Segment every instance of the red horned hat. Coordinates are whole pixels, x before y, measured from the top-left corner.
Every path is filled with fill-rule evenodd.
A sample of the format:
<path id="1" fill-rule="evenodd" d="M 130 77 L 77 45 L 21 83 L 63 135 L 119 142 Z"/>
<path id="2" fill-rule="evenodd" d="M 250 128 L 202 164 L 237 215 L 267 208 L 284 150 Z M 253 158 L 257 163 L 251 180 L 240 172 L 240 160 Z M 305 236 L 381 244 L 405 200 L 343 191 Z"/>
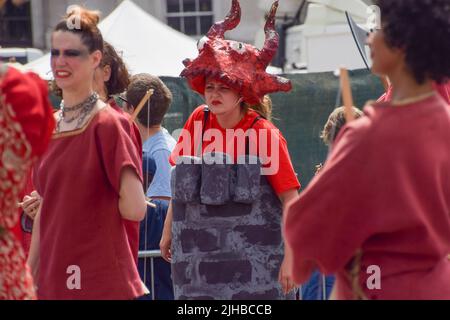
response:
<path id="1" fill-rule="evenodd" d="M 224 21 L 217 22 L 212 26 L 207 35 L 198 42 L 199 56 L 192 61 L 188 59 L 183 62 L 186 68 L 182 71 L 181 76 L 185 77 L 193 90 L 203 95 L 205 88 L 205 78 L 210 77 L 218 79 L 240 93 L 246 103 L 253 105 L 258 104 L 266 94 L 281 91 L 290 91 L 293 87 L 288 79 L 266 73 L 266 69 L 275 55 L 278 48 L 279 36 L 275 30 L 275 17 L 278 6 L 278 0 L 273 3 L 265 25 L 265 39 L 264 47 L 260 50 L 251 45 L 239 42 L 224 39 L 225 32 L 234 29 L 240 23 L 241 11 L 238 0 L 232 0 L 232 8 Z"/>

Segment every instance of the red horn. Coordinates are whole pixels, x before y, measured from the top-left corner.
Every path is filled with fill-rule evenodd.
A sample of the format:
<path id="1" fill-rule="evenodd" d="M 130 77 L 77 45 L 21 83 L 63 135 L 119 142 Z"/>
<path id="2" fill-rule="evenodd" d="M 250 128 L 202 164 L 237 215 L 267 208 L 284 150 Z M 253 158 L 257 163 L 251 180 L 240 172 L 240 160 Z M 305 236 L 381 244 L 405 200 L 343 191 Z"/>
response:
<path id="1" fill-rule="evenodd" d="M 226 31 L 234 29 L 239 24 L 241 17 L 241 9 L 238 0 L 232 0 L 232 6 L 230 11 L 224 20 L 216 23 L 211 27 L 207 35 L 208 38 L 223 38 Z"/>
<path id="2" fill-rule="evenodd" d="M 268 66 L 272 60 L 276 53 L 278 48 L 279 42 L 279 36 L 275 29 L 275 18 L 279 3 L 278 0 L 273 3 L 268 17 L 264 28 L 265 32 L 265 37 L 266 37 L 265 41 L 264 46 L 260 53 L 260 59 Z"/>

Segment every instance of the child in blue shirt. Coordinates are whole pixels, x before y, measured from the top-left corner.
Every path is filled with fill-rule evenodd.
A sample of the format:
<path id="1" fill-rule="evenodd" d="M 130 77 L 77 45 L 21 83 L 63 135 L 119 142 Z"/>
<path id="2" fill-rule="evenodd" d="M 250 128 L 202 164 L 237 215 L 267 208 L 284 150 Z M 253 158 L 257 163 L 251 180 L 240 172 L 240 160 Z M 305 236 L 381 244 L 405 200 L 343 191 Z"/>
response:
<path id="1" fill-rule="evenodd" d="M 175 140 L 161 124 L 165 114 L 169 108 L 172 100 L 172 94 L 165 84 L 157 77 L 147 74 L 139 74 L 132 77 L 126 94 L 127 110 L 131 113 L 150 89 L 155 90 L 150 100 L 139 113 L 136 120 L 143 142 L 143 165 L 144 187 L 147 196 L 157 208 L 148 207 L 146 216 L 140 225 L 139 251 L 158 250 L 169 202 L 171 198 L 170 178 L 171 168 L 169 157 L 176 144 Z M 154 258 L 154 295 L 156 300 L 174 300 L 171 276 L 171 265 L 161 258 Z M 150 259 L 139 259 L 139 274 L 151 291 L 151 266 Z"/>

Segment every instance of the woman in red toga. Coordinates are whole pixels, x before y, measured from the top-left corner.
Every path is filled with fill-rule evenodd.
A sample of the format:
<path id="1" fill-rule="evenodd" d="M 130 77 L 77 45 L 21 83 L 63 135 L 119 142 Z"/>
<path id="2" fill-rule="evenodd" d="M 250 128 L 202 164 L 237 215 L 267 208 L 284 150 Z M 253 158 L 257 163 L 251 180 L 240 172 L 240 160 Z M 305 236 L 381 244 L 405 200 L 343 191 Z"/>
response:
<path id="1" fill-rule="evenodd" d="M 32 279 L 21 244 L 17 236 L 12 230 L 18 221 L 17 204 L 29 170 L 37 157 L 42 155 L 48 144 L 54 125 L 54 121 L 50 104 L 48 100 L 47 85 L 38 76 L 31 74 L 22 74 L 18 71 L 0 64 L 0 173 L 1 177 L 0 182 L 0 300 L 10 300 L 35 299 L 35 293 Z"/>
<path id="2" fill-rule="evenodd" d="M 103 58 L 94 75 L 94 89 L 99 95 L 101 100 L 110 105 L 115 110 L 126 117 L 130 117 L 117 104 L 113 96 L 123 93 L 128 87 L 130 80 L 130 76 L 127 67 L 122 59 L 111 44 L 104 40 Z M 139 246 L 139 222 L 129 220 L 125 219 L 124 222 L 127 234 L 127 236 L 134 258 L 137 263 Z M 142 140 L 137 126 L 134 121 L 131 126 L 129 134 L 136 148 L 140 158 L 142 161 Z"/>
<path id="3" fill-rule="evenodd" d="M 128 71 L 124 62 L 112 45 L 105 41 L 104 42 L 103 54 L 101 63 L 97 68 L 94 75 L 94 89 L 99 95 L 100 99 L 104 102 L 109 104 L 113 109 L 122 114 L 128 116 L 116 103 L 113 96 L 124 92 L 127 88 L 130 80 Z M 31 179 L 27 183 L 28 195 L 23 198 L 23 210 L 30 219 L 34 219 L 40 204 L 41 196 L 35 191 L 31 192 L 34 188 Z M 127 237 L 136 262 L 138 258 L 139 236 L 139 222 L 124 220 L 127 233 Z M 129 133 L 139 155 L 141 155 L 142 146 L 141 137 L 137 125 L 133 122 Z M 31 238 L 31 232 L 24 232 L 24 248 L 28 255 L 29 245 Z M 62 98 L 62 90 L 56 86 L 58 85 L 53 81 L 52 85 L 54 94 Z"/>
<path id="4" fill-rule="evenodd" d="M 183 132 L 170 158 L 170 162 L 175 165 L 179 156 L 186 155 L 190 156 L 199 155 L 197 142 L 202 142 L 201 154 L 216 151 L 227 153 L 234 160 L 245 154 L 256 154 L 262 158 L 266 155 L 271 160 L 270 167 L 266 172 L 267 179 L 283 205 L 297 197 L 300 186 L 289 155 L 285 138 L 270 120 L 272 104 L 266 93 L 281 91 L 290 91 L 291 83 L 286 79 L 267 74 L 265 70 L 278 48 L 278 36 L 274 27 L 274 20 L 278 4 L 277 0 L 273 5 L 265 26 L 266 40 L 264 47 L 261 51 L 250 45 L 233 41 L 224 40 L 224 32 L 233 29 L 240 22 L 240 9 L 238 1 L 234 0 L 230 13 L 224 21 L 219 22 L 212 26 L 206 37 L 199 41 L 199 55 L 193 62 L 185 61 L 186 68 L 182 73 L 193 90 L 205 97 L 206 106 L 200 106 L 193 112 L 185 124 Z M 169 208 L 160 245 L 163 258 L 170 262 L 171 231 L 173 215 L 171 205 Z M 283 262 L 279 275 L 279 281 L 286 294 L 294 288 L 294 284 L 285 272 L 285 262 Z M 238 132 L 250 132 L 256 132 L 244 145 L 233 135 Z M 215 135 L 221 136 L 223 144 L 218 143 Z M 286 251 L 284 260 L 289 259 Z M 272 141 L 275 148 L 271 149 Z"/>
<path id="5" fill-rule="evenodd" d="M 441 39 L 450 39 L 450 8 L 447 0 L 398 0 L 394 1 L 380 0 L 375 3 L 381 8 L 382 27 L 370 35 L 368 42 L 372 52 L 374 74 L 388 76 L 392 83 L 392 98 L 390 102 L 373 103 L 364 109 L 365 116 L 344 127 L 324 168 L 297 200 L 288 207 L 285 216 L 285 238 L 294 253 L 291 272 L 297 283 L 304 283 L 317 266 L 326 274 L 336 273 L 335 299 L 450 299 L 450 221 L 449 217 L 450 199 L 450 110 L 446 101 L 434 89 L 433 81 L 443 83 L 450 78 L 450 42 Z"/>
<path id="6" fill-rule="evenodd" d="M 58 86 L 63 90 L 62 110 L 55 114 L 57 121 L 56 130 L 47 152 L 34 169 L 34 184 L 42 199 L 42 204 L 35 221 L 29 260 L 37 280 L 39 299 L 133 299 L 144 294 L 144 288 L 139 278 L 134 259 L 128 243 L 123 220 L 139 221 L 143 219 L 146 208 L 141 179 L 140 157 L 129 134 L 131 125 L 129 120 L 101 101 L 93 89 L 94 74 L 102 59 L 103 40 L 97 25 L 99 18 L 97 13 L 76 7 L 56 26 L 52 35 L 51 66 Z"/>

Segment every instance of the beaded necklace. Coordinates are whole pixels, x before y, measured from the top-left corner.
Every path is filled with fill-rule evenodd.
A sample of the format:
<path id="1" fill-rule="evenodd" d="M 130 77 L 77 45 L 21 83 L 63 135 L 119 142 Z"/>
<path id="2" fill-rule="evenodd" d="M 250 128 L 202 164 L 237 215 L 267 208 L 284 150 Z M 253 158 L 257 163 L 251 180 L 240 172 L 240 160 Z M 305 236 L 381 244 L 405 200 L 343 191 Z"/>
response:
<path id="1" fill-rule="evenodd" d="M 95 92 L 89 96 L 86 100 L 72 107 L 67 107 L 64 105 L 64 101 L 61 101 L 60 107 L 61 109 L 57 123 L 56 132 L 59 133 L 61 129 L 60 126 L 62 121 L 67 124 L 71 123 L 77 119 L 78 119 L 77 124 L 74 130 L 79 129 L 84 122 L 87 116 L 93 109 L 99 98 L 99 95 Z M 66 114 L 68 112 L 79 111 L 77 110 L 81 110 L 73 116 L 68 118 Z"/>

